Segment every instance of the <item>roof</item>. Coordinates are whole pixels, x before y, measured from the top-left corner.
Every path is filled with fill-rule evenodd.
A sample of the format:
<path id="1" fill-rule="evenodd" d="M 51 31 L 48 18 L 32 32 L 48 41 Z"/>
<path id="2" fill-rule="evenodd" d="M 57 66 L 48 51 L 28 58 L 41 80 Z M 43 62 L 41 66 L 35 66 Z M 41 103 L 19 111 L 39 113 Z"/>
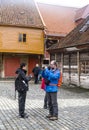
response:
<path id="1" fill-rule="evenodd" d="M 40 15 L 36 6 L 36 2 L 35 4 L 34 0 L 0 0 L 0 25 L 13 25 L 17 26 L 30 27 L 43 28 L 43 25 Z"/>
<path id="2" fill-rule="evenodd" d="M 76 13 L 75 17 L 75 21 L 77 21 L 81 19 L 85 19 L 89 14 L 89 5 L 88 5 L 84 6 L 84 7 L 77 10 Z"/>
<path id="3" fill-rule="evenodd" d="M 80 24 L 66 36 L 64 39 L 60 40 L 60 42 L 56 44 L 55 44 L 48 49 L 48 51 L 53 50 L 57 50 L 61 48 L 64 48 L 76 46 L 80 45 L 89 44 L 89 16 L 84 20 L 82 20 L 84 21 Z M 85 28 L 86 26 L 87 23 L 87 28 Z"/>
<path id="4" fill-rule="evenodd" d="M 64 36 L 68 34 L 73 28 L 74 30 L 75 25 L 76 27 L 74 20 L 75 15 L 77 8 L 69 7 L 65 7 L 56 5 L 52 5 L 48 4 L 37 3 L 39 9 L 45 24 L 47 28 L 46 30 L 46 34 L 49 35 L 54 35 L 52 34 L 58 35 L 59 33 L 59 36 Z"/>

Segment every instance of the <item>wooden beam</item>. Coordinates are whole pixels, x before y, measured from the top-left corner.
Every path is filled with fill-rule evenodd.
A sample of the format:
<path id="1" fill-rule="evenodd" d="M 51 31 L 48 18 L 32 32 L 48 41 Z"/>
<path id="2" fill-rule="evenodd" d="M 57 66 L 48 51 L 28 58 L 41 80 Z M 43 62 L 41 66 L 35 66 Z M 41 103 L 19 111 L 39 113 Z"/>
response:
<path id="1" fill-rule="evenodd" d="M 63 75 L 63 53 L 61 53 L 61 71 Z"/>
<path id="2" fill-rule="evenodd" d="M 63 76 L 63 53 L 61 53 L 61 64 L 60 67 L 62 68 L 60 69 Z M 63 82 L 63 78 L 62 78 L 62 82 Z M 62 77 L 64 77 L 62 76 Z"/>
<path id="3" fill-rule="evenodd" d="M 57 54 L 55 52 L 55 62 L 56 60 Z"/>
<path id="4" fill-rule="evenodd" d="M 80 54 L 78 50 L 77 55 L 77 59 L 78 71 L 77 69 L 78 73 L 78 86 L 80 86 Z"/>
<path id="5" fill-rule="evenodd" d="M 71 83 L 71 54 L 69 54 L 69 83 Z"/>

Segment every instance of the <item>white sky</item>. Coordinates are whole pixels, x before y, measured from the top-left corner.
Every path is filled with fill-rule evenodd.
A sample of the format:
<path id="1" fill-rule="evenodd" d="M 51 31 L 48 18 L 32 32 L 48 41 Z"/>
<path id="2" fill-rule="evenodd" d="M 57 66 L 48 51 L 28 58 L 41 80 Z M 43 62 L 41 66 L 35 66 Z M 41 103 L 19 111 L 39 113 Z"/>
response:
<path id="1" fill-rule="evenodd" d="M 82 7 L 88 4 L 89 4 L 89 0 L 36 0 L 37 2 L 51 4 L 64 6 L 75 7 Z"/>

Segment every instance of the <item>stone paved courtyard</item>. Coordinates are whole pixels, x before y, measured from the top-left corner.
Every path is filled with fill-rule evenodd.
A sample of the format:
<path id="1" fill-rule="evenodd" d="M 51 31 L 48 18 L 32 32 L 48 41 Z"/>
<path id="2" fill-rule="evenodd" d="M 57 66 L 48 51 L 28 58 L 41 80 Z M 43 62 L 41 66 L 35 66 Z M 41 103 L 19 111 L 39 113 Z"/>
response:
<path id="1" fill-rule="evenodd" d="M 59 115 L 59 119 L 56 121 L 50 121 L 44 117 L 48 114 L 48 110 L 44 109 L 43 108 L 43 101 L 45 93 L 44 91 L 40 89 L 40 84 L 38 85 L 34 85 L 32 81 L 31 83 L 30 81 L 29 90 L 27 94 L 26 107 L 26 113 L 28 113 L 29 117 L 30 118 L 24 119 L 18 118 L 18 96 L 16 93 L 16 101 L 14 98 L 14 82 L 12 81 L 0 81 L 0 130 L 89 130 L 89 90 L 78 88 L 70 88 L 62 87 L 59 89 L 58 96 Z"/>

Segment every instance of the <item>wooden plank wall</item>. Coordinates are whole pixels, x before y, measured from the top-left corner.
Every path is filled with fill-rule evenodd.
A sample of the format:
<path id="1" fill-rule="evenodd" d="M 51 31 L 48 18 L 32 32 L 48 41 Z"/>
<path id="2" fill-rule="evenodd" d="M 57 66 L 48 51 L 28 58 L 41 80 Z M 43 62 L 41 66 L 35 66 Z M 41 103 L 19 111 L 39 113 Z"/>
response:
<path id="1" fill-rule="evenodd" d="M 80 54 L 80 85 L 85 88 L 89 88 L 89 50 L 88 52 L 84 52 L 86 53 L 82 52 Z"/>
<path id="2" fill-rule="evenodd" d="M 0 26 L 0 52 L 5 52 L 20 53 L 24 53 L 28 54 L 26 53 L 33 54 L 44 54 L 44 44 L 43 31 L 39 29 L 24 28 L 16 27 L 8 27 Z M 19 42 L 19 34 L 26 34 L 26 42 Z"/>
<path id="3" fill-rule="evenodd" d="M 61 68 L 63 75 L 63 83 L 66 84 L 74 84 L 78 86 L 84 87 L 85 88 L 89 88 L 89 51 L 85 51 L 87 52 L 77 52 L 73 53 L 75 52 L 65 54 L 61 53 L 53 54 L 49 57 L 51 57 L 51 60 L 55 60 L 60 64 L 61 61 Z"/>

